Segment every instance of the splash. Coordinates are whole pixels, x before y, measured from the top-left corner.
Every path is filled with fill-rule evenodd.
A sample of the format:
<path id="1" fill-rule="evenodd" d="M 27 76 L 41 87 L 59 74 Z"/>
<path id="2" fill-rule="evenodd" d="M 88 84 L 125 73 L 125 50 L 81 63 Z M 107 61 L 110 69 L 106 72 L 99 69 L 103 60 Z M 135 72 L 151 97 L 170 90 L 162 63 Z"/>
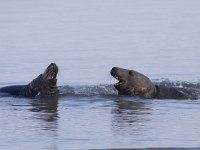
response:
<path id="1" fill-rule="evenodd" d="M 60 86 L 58 87 L 59 91 L 59 95 L 64 96 L 96 96 L 100 95 L 105 96 L 114 96 L 118 95 L 118 91 L 115 88 L 113 84 L 100 84 L 98 85 L 83 85 L 79 86 L 67 85 Z M 190 88 L 200 90 L 200 83 L 191 82 L 183 81 L 172 81 L 168 79 L 154 79 L 153 82 L 158 85 L 163 85 L 176 87 L 185 88 Z M 0 97 L 5 97 L 10 96 L 10 94 L 2 93 L 0 93 Z"/>
<path id="2" fill-rule="evenodd" d="M 104 84 L 100 84 L 100 85 L 83 86 L 68 86 L 70 85 L 60 86 L 59 89 L 60 95 L 69 95 L 84 96 L 88 96 L 105 95 L 117 95 L 118 92 L 117 91 L 114 87 L 113 85 Z"/>
<path id="3" fill-rule="evenodd" d="M 200 89 L 200 83 L 194 82 L 180 81 L 172 81 L 168 79 L 156 79 L 152 81 L 155 82 L 153 83 L 160 85 L 172 86 L 174 87 L 187 88 Z"/>

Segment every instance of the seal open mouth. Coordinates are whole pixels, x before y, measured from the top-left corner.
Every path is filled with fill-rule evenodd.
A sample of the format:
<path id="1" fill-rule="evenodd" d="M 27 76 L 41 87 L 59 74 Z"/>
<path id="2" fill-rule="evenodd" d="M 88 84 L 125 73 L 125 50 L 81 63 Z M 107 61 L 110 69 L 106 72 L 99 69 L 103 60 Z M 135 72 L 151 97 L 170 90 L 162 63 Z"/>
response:
<path id="1" fill-rule="evenodd" d="M 57 65 L 55 63 L 51 63 L 46 69 L 42 75 L 42 79 L 40 83 L 41 83 L 40 86 L 40 94 L 44 97 L 49 95 L 56 94 L 58 92 L 57 85 L 57 80 L 56 76 L 57 78 L 58 69 Z"/>
<path id="2" fill-rule="evenodd" d="M 56 64 L 55 63 L 51 63 L 47 68 L 43 74 L 43 78 L 47 80 L 49 80 L 56 79 L 58 71 L 58 68 Z"/>
<path id="3" fill-rule="evenodd" d="M 114 78 L 118 80 L 118 82 L 113 85 L 116 86 L 120 86 L 124 84 L 125 82 L 126 81 L 121 79 L 117 76 L 113 76 Z"/>
<path id="4" fill-rule="evenodd" d="M 110 72 L 113 77 L 119 81 L 118 83 L 114 84 L 115 88 L 117 88 L 118 90 L 118 88 L 123 86 L 123 83 L 124 85 L 126 81 L 122 79 L 118 73 L 118 68 L 117 67 L 113 67 L 111 70 L 111 72 Z"/>

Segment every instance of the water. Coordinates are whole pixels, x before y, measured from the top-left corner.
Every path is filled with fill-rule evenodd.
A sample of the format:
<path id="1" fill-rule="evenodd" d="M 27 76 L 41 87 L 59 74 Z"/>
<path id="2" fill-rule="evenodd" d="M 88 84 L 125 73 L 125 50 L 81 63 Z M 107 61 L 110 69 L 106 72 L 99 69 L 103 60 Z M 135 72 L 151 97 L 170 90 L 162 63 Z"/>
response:
<path id="1" fill-rule="evenodd" d="M 198 0 L 167 0 L 92 0 L 76 1 L 62 0 L 58 1 L 48 0 L 28 0 L 9 1 L 0 1 L 0 50 L 1 54 L 0 65 L 0 86 L 27 83 L 43 71 L 51 62 L 55 62 L 59 67 L 58 84 L 61 90 L 60 96 L 45 100 L 36 98 L 32 99 L 13 97 L 6 95 L 0 95 L 0 149 L 45 149 L 59 150 L 64 149 L 105 149 L 124 148 L 187 147 L 191 148 L 200 147 L 199 136 L 200 117 L 199 100 L 194 101 L 186 100 L 148 100 L 135 97 L 118 96 L 112 85 L 116 80 L 112 79 L 109 74 L 110 69 L 114 66 L 133 69 L 143 73 L 152 79 L 161 81 L 167 79 L 172 82 L 181 81 L 186 81 L 190 83 L 200 83 L 200 43 L 200 13 Z"/>

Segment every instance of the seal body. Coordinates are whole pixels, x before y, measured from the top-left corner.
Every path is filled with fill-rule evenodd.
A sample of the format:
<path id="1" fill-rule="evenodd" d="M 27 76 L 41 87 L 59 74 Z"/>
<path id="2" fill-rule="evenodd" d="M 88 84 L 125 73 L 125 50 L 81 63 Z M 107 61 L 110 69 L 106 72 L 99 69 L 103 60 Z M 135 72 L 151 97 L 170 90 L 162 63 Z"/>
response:
<path id="1" fill-rule="evenodd" d="M 13 85 L 15 86 L 10 86 L 4 87 L 0 89 L 0 92 L 7 93 L 12 94 L 10 95 L 20 96 L 31 97 L 35 97 L 38 93 L 38 91 L 36 91 L 32 89 L 31 89 L 29 85 Z"/>
<path id="2" fill-rule="evenodd" d="M 58 91 L 57 86 L 57 81 L 56 76 L 57 78 L 58 69 L 57 65 L 55 63 L 51 63 L 46 69 L 43 74 L 41 74 L 36 78 L 32 80 L 29 84 L 25 85 L 18 85 L 8 86 L 0 88 L 0 92 L 7 93 L 11 94 L 11 95 L 29 97 L 35 97 L 36 95 L 40 95 L 41 97 L 45 97 L 50 95 L 57 94 Z"/>
<path id="3" fill-rule="evenodd" d="M 157 85 L 152 82 L 148 77 L 140 73 L 133 70 L 130 70 L 117 67 L 113 67 L 111 71 L 111 75 L 119 81 L 118 83 L 114 85 L 120 95 L 139 96 L 147 98 L 166 99 L 198 99 L 200 94 L 200 92 L 199 91 L 195 89 L 183 88 L 173 87 L 162 85 Z"/>
<path id="4" fill-rule="evenodd" d="M 155 85 L 156 87 L 156 92 L 152 98 L 163 99 L 199 99 L 200 91 L 196 89 L 188 88 L 172 87 L 164 85 Z"/>

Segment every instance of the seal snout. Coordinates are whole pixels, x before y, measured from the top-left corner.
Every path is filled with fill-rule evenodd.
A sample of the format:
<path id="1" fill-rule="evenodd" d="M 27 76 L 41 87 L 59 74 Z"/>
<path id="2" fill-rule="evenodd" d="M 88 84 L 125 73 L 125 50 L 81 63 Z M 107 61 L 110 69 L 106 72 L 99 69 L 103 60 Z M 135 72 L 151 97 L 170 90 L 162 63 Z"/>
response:
<path id="1" fill-rule="evenodd" d="M 118 67 L 113 67 L 110 72 L 110 73 L 113 77 L 117 79 L 118 78 L 117 73 Z"/>
<path id="2" fill-rule="evenodd" d="M 51 70 L 57 74 L 58 72 L 58 65 L 57 67 L 56 63 L 51 63 L 49 66 L 53 69 Z"/>
<path id="3" fill-rule="evenodd" d="M 58 67 L 55 63 L 51 63 L 47 68 L 43 74 L 43 78 L 47 80 L 54 79 L 56 79 L 58 71 Z"/>
<path id="4" fill-rule="evenodd" d="M 113 67 L 110 72 L 113 77 L 119 81 L 118 83 L 114 84 L 115 88 L 119 89 L 119 88 L 125 84 L 125 79 L 123 79 L 123 78 L 120 72 L 121 72 L 120 68 L 116 67 Z"/>

